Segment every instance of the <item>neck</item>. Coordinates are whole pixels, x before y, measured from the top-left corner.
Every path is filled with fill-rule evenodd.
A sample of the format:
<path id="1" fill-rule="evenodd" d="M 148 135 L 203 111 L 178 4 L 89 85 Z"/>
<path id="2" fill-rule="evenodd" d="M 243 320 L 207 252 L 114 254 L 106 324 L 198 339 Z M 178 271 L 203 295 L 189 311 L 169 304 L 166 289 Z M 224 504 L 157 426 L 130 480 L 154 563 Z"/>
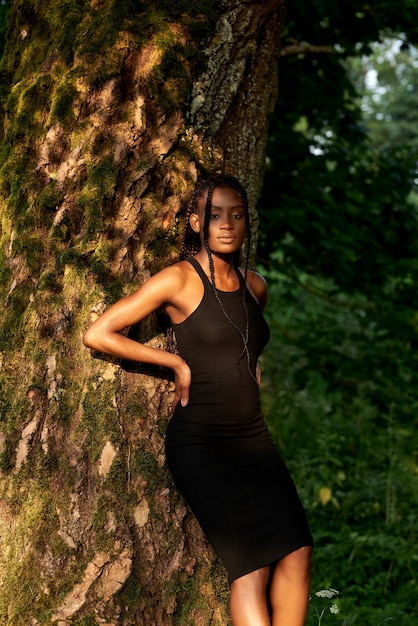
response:
<path id="1" fill-rule="evenodd" d="M 223 291 L 235 291 L 239 286 L 239 282 L 237 274 L 233 264 L 233 254 L 223 255 L 215 253 L 211 253 L 212 265 L 212 272 L 208 252 L 203 248 L 195 257 L 199 262 L 214 287 Z"/>
<path id="2" fill-rule="evenodd" d="M 214 270 L 217 276 L 228 276 L 234 269 L 234 255 L 230 254 L 224 255 L 211 252 L 211 254 Z M 205 271 L 209 272 L 209 267 L 210 267 L 208 254 L 206 249 L 202 248 L 195 256 L 198 261 Z"/>

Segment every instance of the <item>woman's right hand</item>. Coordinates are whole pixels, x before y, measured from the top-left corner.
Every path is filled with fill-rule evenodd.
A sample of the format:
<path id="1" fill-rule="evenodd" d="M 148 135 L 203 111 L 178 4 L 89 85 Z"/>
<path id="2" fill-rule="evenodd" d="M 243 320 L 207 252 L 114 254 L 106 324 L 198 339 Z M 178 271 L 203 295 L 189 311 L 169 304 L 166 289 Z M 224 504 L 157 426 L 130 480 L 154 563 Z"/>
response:
<path id="1" fill-rule="evenodd" d="M 173 409 L 180 402 L 181 406 L 185 407 L 188 403 L 189 399 L 189 393 L 191 381 L 191 371 L 189 366 L 183 359 L 179 358 L 179 362 L 177 366 L 173 368 L 175 377 L 175 393 L 173 403 Z"/>

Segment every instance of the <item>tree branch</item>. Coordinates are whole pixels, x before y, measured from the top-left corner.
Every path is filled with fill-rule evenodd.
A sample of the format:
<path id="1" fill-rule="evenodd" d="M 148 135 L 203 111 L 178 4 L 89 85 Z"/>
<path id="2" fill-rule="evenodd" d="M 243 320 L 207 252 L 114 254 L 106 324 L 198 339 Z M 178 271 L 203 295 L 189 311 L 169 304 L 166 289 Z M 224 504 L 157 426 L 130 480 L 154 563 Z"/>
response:
<path id="1" fill-rule="evenodd" d="M 280 52 L 280 56 L 287 56 L 301 54 L 335 54 L 336 52 L 335 48 L 330 45 L 313 45 L 305 43 L 295 43 L 283 47 Z"/>

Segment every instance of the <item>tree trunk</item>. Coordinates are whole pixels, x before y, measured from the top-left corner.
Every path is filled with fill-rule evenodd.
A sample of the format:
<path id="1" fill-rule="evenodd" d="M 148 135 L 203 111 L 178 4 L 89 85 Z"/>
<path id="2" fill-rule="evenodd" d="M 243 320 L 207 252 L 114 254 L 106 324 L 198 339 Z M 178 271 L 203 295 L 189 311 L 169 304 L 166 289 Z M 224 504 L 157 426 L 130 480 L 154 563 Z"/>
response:
<path id="1" fill-rule="evenodd" d="M 1 231 L 0 438 L 0 624 L 13 626 L 43 624 L 225 625 L 229 624 L 225 572 L 177 492 L 165 466 L 163 440 L 174 388 L 167 373 L 93 357 L 82 345 L 82 336 L 91 321 L 116 299 L 136 289 L 148 276 L 176 259 L 186 199 L 197 173 L 208 170 L 236 174 L 248 189 L 255 229 L 255 206 L 262 178 L 267 118 L 275 97 L 276 61 L 284 12 L 284 0 L 171 2 L 16 0 L 12 9 L 1 75 L 3 141 L 0 155 Z M 164 347 L 163 321 L 156 316 L 130 331 L 142 341 Z"/>

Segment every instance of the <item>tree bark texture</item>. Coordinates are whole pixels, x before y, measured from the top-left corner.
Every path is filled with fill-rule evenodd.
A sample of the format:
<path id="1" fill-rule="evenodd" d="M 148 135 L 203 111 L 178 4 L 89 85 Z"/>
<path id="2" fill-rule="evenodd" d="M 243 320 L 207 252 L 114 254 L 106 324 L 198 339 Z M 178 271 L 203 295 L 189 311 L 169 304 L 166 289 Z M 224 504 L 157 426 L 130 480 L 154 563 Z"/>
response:
<path id="1" fill-rule="evenodd" d="M 165 466 L 163 444 L 165 428 L 170 415 L 173 385 L 167 373 L 94 357 L 82 345 L 82 336 L 89 323 L 115 300 L 139 287 L 150 275 L 176 259 L 187 196 L 198 173 L 216 171 L 236 174 L 248 188 L 254 229 L 257 224 L 255 205 L 261 184 L 268 114 L 276 96 L 276 66 L 284 9 L 283 0 L 251 1 L 145 2 L 102 0 L 16 0 L 10 16 L 8 40 L 1 67 L 2 135 L 0 162 L 1 233 L 0 436 L 0 624 L 10 626 L 46 624 L 167 625 L 228 625 L 228 592 L 223 569 L 174 486 Z M 129 332 L 140 340 L 164 347 L 163 321 L 157 315 Z"/>

